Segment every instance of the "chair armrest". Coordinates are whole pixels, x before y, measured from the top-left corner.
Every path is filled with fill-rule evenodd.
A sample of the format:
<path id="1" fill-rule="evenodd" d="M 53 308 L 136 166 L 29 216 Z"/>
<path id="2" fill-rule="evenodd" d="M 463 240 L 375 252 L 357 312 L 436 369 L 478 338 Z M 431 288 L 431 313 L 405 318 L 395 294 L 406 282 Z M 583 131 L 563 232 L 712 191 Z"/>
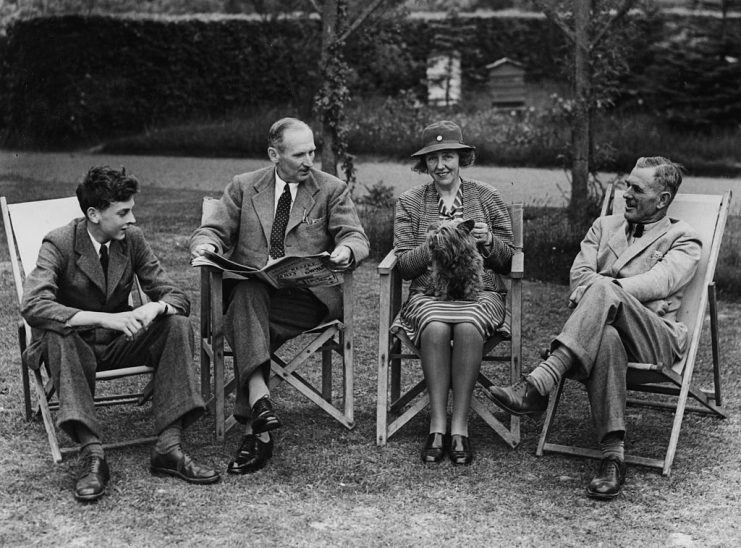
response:
<path id="1" fill-rule="evenodd" d="M 397 263 L 397 258 L 394 250 L 392 249 L 377 266 L 378 273 L 381 275 L 386 275 L 390 274 L 395 267 Z"/>
<path id="2" fill-rule="evenodd" d="M 512 258 L 511 265 L 510 278 L 517 279 L 523 278 L 524 274 L 524 251 L 519 250 L 514 253 Z"/>

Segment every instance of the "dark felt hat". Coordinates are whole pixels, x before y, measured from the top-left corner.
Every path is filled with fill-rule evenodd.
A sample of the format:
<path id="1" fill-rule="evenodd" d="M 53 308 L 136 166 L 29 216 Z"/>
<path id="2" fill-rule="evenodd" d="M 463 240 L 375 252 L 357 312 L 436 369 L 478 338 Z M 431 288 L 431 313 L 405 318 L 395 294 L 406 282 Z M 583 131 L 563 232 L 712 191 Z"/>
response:
<path id="1" fill-rule="evenodd" d="M 422 148 L 410 156 L 412 157 L 423 156 L 431 152 L 442 150 L 457 150 L 466 149 L 471 150 L 476 148 L 466 144 L 463 141 L 461 128 L 453 122 L 444 120 L 430 124 L 423 130 L 422 137 Z"/>

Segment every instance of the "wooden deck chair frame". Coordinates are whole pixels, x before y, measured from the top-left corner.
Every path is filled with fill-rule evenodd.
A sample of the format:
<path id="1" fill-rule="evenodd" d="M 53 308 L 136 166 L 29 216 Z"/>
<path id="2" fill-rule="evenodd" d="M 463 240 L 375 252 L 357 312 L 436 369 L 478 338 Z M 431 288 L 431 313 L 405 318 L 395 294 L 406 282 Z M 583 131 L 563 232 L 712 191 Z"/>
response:
<path id="1" fill-rule="evenodd" d="M 25 274 L 34 268 L 43 236 L 51 230 L 81 216 L 78 199 L 74 197 L 11 204 L 2 196 L 0 203 L 19 307 L 23 296 L 23 283 Z M 34 415 L 41 415 L 54 462 L 61 463 L 63 455 L 77 451 L 78 447 L 60 447 L 51 411 L 58 410 L 59 404 L 54 399 L 55 390 L 51 380 L 47 363 L 32 372 L 21 359 L 22 384 L 26 419 L 31 420 Z M 152 396 L 152 385 L 151 380 L 141 393 L 127 393 L 99 396 L 94 399 L 96 407 L 135 403 L 142 406 Z M 136 375 L 151 375 L 155 370 L 151 367 L 144 365 L 133 367 L 97 372 L 95 381 L 113 380 Z M 18 336 L 21 355 L 31 342 L 31 329 L 25 321 L 21 320 L 18 326 Z M 154 441 L 156 437 L 143 437 L 103 444 L 106 449 L 142 444 Z M 141 303 L 147 300 L 136 279 L 134 299 Z M 33 229 L 27 234 L 19 227 L 24 219 L 32 219 Z M 33 382 L 37 408 L 34 412 L 30 386 Z"/>
<path id="2" fill-rule="evenodd" d="M 348 429 L 354 428 L 353 312 L 353 271 L 346 271 L 342 285 L 343 303 L 343 318 L 326 323 L 304 332 L 299 337 L 306 335 L 309 339 L 290 361 L 284 361 L 274 352 L 271 356 L 271 371 L 268 386 L 271 391 L 284 381 Z M 217 441 L 223 442 L 226 434 L 237 422 L 233 415 L 226 417 L 226 398 L 236 387 L 236 378 L 225 383 L 225 357 L 232 357 L 233 353 L 225 347 L 223 304 L 223 272 L 215 268 L 201 265 L 201 306 L 200 319 L 201 377 L 202 395 L 215 417 L 215 434 Z M 315 352 L 321 352 L 322 360 L 321 387 L 317 388 L 297 371 Z M 343 407 L 334 406 L 332 402 L 332 389 L 333 383 L 332 358 L 335 353 L 341 357 L 343 378 Z M 203 203 L 203 217 L 216 202 L 215 198 L 205 197 Z"/>
<path id="3" fill-rule="evenodd" d="M 671 366 L 629 362 L 628 367 L 628 391 L 677 396 L 673 401 L 654 401 L 629 397 L 628 405 L 674 410 L 673 424 L 664 458 L 651 458 L 630 454 L 625 457 L 627 463 L 661 469 L 664 476 L 669 476 L 676 451 L 681 427 L 685 411 L 705 413 L 725 419 L 726 414 L 722 408 L 718 334 L 717 301 L 714 274 L 731 199 L 731 192 L 727 191 L 722 195 L 677 194 L 669 209 L 669 216 L 686 220 L 692 225 L 694 220 L 687 218 L 689 213 L 695 212 L 695 218 L 706 218 L 707 227 L 693 226 L 703 237 L 703 252 L 697 272 L 687 288 L 677 318 L 688 326 L 688 349 L 683 358 Z M 545 451 L 600 459 L 602 454 L 598 450 L 546 442 L 553 426 L 556 410 L 564 388 L 564 378 L 551 395 L 536 453 L 540 457 Z M 692 381 L 706 309 L 709 309 L 713 368 L 713 390 L 705 390 L 694 385 Z M 610 185 L 604 199 L 601 215 L 624 212 L 623 191 L 616 189 L 615 185 Z M 687 405 L 689 395 L 701 405 Z"/>
<path id="4" fill-rule="evenodd" d="M 389 438 L 428 406 L 429 398 L 424 378 L 402 393 L 402 360 L 419 359 L 419 351 L 404 333 L 391 334 L 389 329 L 402 304 L 402 280 L 398 271 L 396 254 L 392 249 L 378 266 L 380 288 L 377 417 L 377 446 L 385 446 Z M 508 207 L 512 221 L 515 252 L 512 260 L 507 305 L 511 336 L 506 338 L 496 334 L 484 343 L 483 362 L 509 362 L 511 383 L 518 381 L 521 375 L 522 327 L 522 280 L 524 272 L 523 233 L 523 205 L 518 203 Z M 515 448 L 520 442 L 520 418 L 511 414 L 508 427 L 496 417 L 483 402 L 474 397 L 471 403 L 472 408 L 510 447 Z M 510 342 L 510 351 L 508 356 L 493 356 L 489 353 L 502 342 Z M 481 371 L 477 383 L 486 389 L 494 383 Z M 483 390 L 488 397 L 489 391 Z"/>

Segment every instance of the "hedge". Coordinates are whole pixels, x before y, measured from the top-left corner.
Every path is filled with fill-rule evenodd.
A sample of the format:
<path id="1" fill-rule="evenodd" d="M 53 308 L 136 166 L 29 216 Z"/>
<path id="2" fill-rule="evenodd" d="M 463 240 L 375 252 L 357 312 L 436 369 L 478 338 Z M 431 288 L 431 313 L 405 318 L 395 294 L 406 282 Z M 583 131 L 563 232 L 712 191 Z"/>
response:
<path id="1" fill-rule="evenodd" d="M 284 19 L 260 22 L 237 16 L 213 18 L 194 17 L 170 19 L 149 17 L 65 16 L 32 19 L 16 22 L 0 40 L 0 143 L 15 147 L 59 147 L 94 142 L 178 122 L 221 119 L 244 110 L 290 104 L 308 116 L 319 78 L 320 21 L 305 19 Z M 529 79 L 558 78 L 569 47 L 560 31 L 542 17 L 508 17 L 429 21 L 414 19 L 380 20 L 360 30 L 347 47 L 346 58 L 354 70 L 350 88 L 356 96 L 391 95 L 410 89 L 423 96 L 427 54 L 434 49 L 451 44 L 461 51 L 465 86 L 476 86 L 486 78 L 485 65 L 505 55 L 524 63 Z M 627 72 L 646 73 L 648 45 L 661 38 L 654 24 L 645 23 L 636 41 L 634 55 L 626 56 L 638 63 Z"/>

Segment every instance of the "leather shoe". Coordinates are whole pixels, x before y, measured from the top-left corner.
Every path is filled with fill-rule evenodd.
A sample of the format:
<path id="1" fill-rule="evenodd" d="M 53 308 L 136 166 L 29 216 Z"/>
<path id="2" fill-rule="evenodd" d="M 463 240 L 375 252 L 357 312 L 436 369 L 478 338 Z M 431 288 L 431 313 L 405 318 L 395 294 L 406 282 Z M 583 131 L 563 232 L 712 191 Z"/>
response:
<path id="1" fill-rule="evenodd" d="M 442 433 L 436 432 L 429 434 L 426 442 L 421 454 L 422 461 L 425 463 L 439 463 L 444 457 L 446 448 L 445 445 L 445 435 Z"/>
<path id="2" fill-rule="evenodd" d="M 609 500 L 614 498 L 621 492 L 621 486 L 625 483 L 626 469 L 624 461 L 614 457 L 609 457 L 601 461 L 598 475 L 593 478 L 587 488 L 587 495 L 592 498 Z"/>
<path id="3" fill-rule="evenodd" d="M 254 403 L 251 411 L 252 421 L 251 425 L 253 433 L 257 434 L 274 430 L 279 428 L 283 425 L 280 420 L 274 412 L 269 396 L 264 396 Z"/>
<path id="4" fill-rule="evenodd" d="M 273 439 L 271 434 L 268 442 L 263 442 L 255 434 L 248 434 L 243 437 L 239 448 L 234 457 L 229 463 L 227 468 L 227 472 L 233 474 L 244 474 L 253 473 L 263 468 L 272 456 L 273 450 Z"/>
<path id="5" fill-rule="evenodd" d="M 524 378 L 511 386 L 503 387 L 490 386 L 489 390 L 493 400 L 500 407 L 510 413 L 517 416 L 539 414 L 546 410 L 548 403 L 548 396 L 541 395 L 533 385 Z"/>
<path id="6" fill-rule="evenodd" d="M 474 454 L 470 442 L 469 437 L 461 435 L 455 434 L 451 436 L 451 440 L 449 454 L 450 459 L 453 465 L 470 465 L 474 458 Z"/>
<path id="7" fill-rule="evenodd" d="M 93 455 L 88 455 L 86 459 L 85 466 L 75 485 L 74 495 L 77 500 L 84 501 L 91 501 L 96 500 L 105 494 L 107 484 L 110 478 L 110 472 L 107 462 L 104 457 L 100 457 Z"/>
<path id="8" fill-rule="evenodd" d="M 219 481 L 220 476 L 217 471 L 199 465 L 192 461 L 190 457 L 183 452 L 180 446 L 177 446 L 166 453 L 158 453 L 153 450 L 150 463 L 150 469 L 153 474 L 166 475 L 177 477 L 187 482 L 195 484 L 211 484 Z"/>

